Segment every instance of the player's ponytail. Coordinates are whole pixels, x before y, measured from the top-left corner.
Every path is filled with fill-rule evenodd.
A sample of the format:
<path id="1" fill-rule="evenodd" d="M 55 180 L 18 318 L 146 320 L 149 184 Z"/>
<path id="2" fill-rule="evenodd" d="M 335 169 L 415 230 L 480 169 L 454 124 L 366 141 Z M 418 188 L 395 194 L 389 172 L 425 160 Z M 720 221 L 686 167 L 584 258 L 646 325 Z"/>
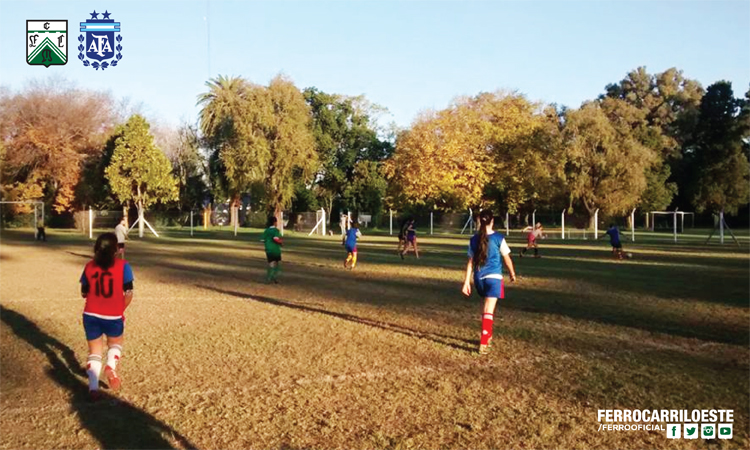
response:
<path id="1" fill-rule="evenodd" d="M 108 269 L 114 265 L 116 254 L 118 250 L 117 245 L 118 244 L 116 235 L 113 233 L 104 233 L 97 238 L 94 249 L 94 263 L 103 269 Z"/>
<path id="2" fill-rule="evenodd" d="M 479 241 L 477 250 L 474 255 L 474 267 L 482 267 L 486 261 L 487 256 L 488 242 L 487 226 L 491 224 L 494 219 L 493 214 L 491 210 L 484 210 L 480 212 L 479 218 L 478 231 Z"/>

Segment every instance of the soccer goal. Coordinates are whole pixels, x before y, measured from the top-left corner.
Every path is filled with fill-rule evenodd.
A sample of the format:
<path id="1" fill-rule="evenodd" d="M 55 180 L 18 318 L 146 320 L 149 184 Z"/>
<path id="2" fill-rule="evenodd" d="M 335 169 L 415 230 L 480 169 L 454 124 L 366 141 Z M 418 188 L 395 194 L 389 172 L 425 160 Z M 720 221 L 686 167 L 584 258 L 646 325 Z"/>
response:
<path id="1" fill-rule="evenodd" d="M 45 220 L 44 203 L 40 201 L 28 200 L 24 201 L 0 201 L 0 227 L 4 228 L 8 227 L 27 228 L 33 227 L 33 231 L 35 238 L 38 229 L 44 226 Z"/>
<path id="2" fill-rule="evenodd" d="M 123 210 L 99 210 L 90 209 L 81 211 L 75 213 L 76 228 L 93 239 L 94 234 L 108 231 L 112 233 L 124 215 Z"/>

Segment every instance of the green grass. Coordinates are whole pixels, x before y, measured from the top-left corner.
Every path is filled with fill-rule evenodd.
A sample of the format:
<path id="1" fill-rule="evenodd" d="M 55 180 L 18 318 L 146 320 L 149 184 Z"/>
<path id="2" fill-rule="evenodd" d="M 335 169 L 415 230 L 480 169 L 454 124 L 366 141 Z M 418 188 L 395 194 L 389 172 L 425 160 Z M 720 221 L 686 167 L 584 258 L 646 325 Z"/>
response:
<path id="1" fill-rule="evenodd" d="M 633 260 L 613 261 L 606 241 L 548 239 L 540 242 L 541 259 L 514 257 L 520 281 L 508 285 L 496 315 L 494 350 L 486 357 L 477 357 L 481 300 L 460 295 L 467 236 L 443 235 L 420 238 L 421 260 L 397 258 L 394 237 L 368 232 L 359 244 L 360 263 L 353 273 L 340 268 L 345 254 L 338 238 L 286 233 L 281 285 L 264 285 L 265 263 L 259 230 L 242 230 L 236 239 L 227 230 L 190 232 L 174 229 L 157 238 L 133 239 L 126 250 L 136 274 L 136 298 L 128 313 L 122 391 L 114 396 L 118 405 L 89 406 L 83 402 L 84 380 L 79 367 L 87 356 L 80 321 L 81 302 L 76 293 L 78 277 L 93 244 L 78 234 L 51 230 L 48 244 L 31 242 L 29 231 L 3 231 L 0 247 L 1 331 L 0 336 L 1 448 L 164 447 L 249 448 L 748 448 L 750 308 L 749 233 L 741 233 L 741 245 L 702 245 L 709 230 L 681 234 L 676 245 L 667 234 L 637 233 L 635 243 L 623 242 Z M 598 432 L 597 409 L 735 409 L 733 441 L 668 440 L 663 432 Z M 524 243 L 521 234 L 512 232 L 508 239 L 515 254 Z"/>

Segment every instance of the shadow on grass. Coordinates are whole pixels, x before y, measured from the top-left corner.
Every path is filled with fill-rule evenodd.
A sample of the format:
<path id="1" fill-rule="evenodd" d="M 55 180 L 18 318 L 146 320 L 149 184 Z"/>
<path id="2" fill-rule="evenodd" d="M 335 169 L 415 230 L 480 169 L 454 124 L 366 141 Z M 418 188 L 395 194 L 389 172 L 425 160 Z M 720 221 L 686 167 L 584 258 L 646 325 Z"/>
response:
<path id="1" fill-rule="evenodd" d="M 350 314 L 331 311 L 324 309 L 301 305 L 281 300 L 254 294 L 246 294 L 234 291 L 222 289 L 206 285 L 197 284 L 196 287 L 213 291 L 223 294 L 254 301 L 294 309 L 311 313 L 317 313 L 326 315 L 340 319 L 408 336 L 427 340 L 459 350 L 474 352 L 477 348 L 470 345 L 479 343 L 473 341 L 420 331 L 399 325 L 360 317 Z M 462 345 L 451 342 L 449 340 L 460 341 L 468 345 Z"/>
<path id="2" fill-rule="evenodd" d="M 43 331 L 33 322 L 23 315 L 0 305 L 0 319 L 19 337 L 44 354 L 52 366 L 47 373 L 50 378 L 70 394 L 71 408 L 78 416 L 81 423 L 104 448 L 153 449 L 175 449 L 163 435 L 171 436 L 185 448 L 197 448 L 190 441 L 168 425 L 129 403 L 103 392 L 103 398 L 95 404 L 88 403 L 88 388 L 85 371 L 76 359 L 73 350 L 58 340 Z"/>
<path id="3" fill-rule="evenodd" d="M 559 246 L 542 248 L 542 254 L 550 258 L 516 260 L 518 273 L 523 276 L 570 280 L 569 290 L 562 285 L 553 291 L 538 289 L 521 283 L 500 306 L 530 313 L 551 314 L 697 339 L 735 344 L 746 344 L 750 334 L 748 329 L 738 329 L 720 322 L 720 316 L 693 317 L 685 313 L 684 304 L 673 311 L 669 304 L 663 304 L 664 310 L 656 310 L 638 297 L 644 295 L 670 300 L 688 300 L 741 308 L 740 314 L 748 308 L 747 272 L 734 270 L 737 264 L 747 264 L 747 260 L 725 260 L 704 271 L 691 266 L 637 265 L 638 261 L 618 263 L 611 260 L 606 246 L 601 252 L 594 248 L 575 249 Z M 382 306 L 399 313 L 413 315 L 416 309 L 427 308 L 436 313 L 448 312 L 462 314 L 466 311 L 466 302 L 458 302 L 460 280 L 422 278 L 418 276 L 402 276 L 366 271 L 371 259 L 390 259 L 391 248 L 373 248 L 371 253 L 363 252 L 362 273 L 347 274 L 336 269 L 341 264 L 337 256 L 340 246 L 332 241 L 296 239 L 288 256 L 302 254 L 323 263 L 285 262 L 286 272 L 283 283 L 304 294 L 317 295 L 342 304 Z M 262 280 L 266 264 L 264 259 L 236 253 L 202 251 L 209 242 L 195 243 L 178 239 L 161 241 L 157 252 L 142 245 L 134 248 L 132 254 L 136 262 L 135 269 L 176 274 L 179 280 L 192 279 L 248 280 L 248 273 L 258 281 Z M 466 258 L 456 250 L 456 257 L 439 257 L 448 269 L 456 268 L 457 275 Z M 605 289 L 579 291 L 576 286 L 595 284 Z M 603 260 L 577 260 L 571 258 L 601 255 Z M 644 255 L 650 261 L 662 261 L 662 255 Z M 694 256 L 682 256 L 682 262 L 694 263 Z M 436 262 L 419 260 L 419 264 L 431 265 Z M 629 294 L 609 297 L 606 292 Z M 200 266 L 201 262 L 210 263 L 212 267 Z M 225 249 L 223 241 L 217 248 Z M 263 253 L 259 245 L 257 256 Z"/>

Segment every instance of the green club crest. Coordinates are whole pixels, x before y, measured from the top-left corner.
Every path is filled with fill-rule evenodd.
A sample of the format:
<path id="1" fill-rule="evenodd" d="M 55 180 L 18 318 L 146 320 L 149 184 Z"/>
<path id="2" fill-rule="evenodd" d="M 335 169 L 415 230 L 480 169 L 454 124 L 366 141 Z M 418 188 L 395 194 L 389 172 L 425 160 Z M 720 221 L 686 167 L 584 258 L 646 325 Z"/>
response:
<path id="1" fill-rule="evenodd" d="M 67 20 L 27 20 L 26 34 L 27 63 L 30 65 L 40 65 L 48 68 L 52 65 L 66 65 L 68 57 L 68 37 Z"/>

